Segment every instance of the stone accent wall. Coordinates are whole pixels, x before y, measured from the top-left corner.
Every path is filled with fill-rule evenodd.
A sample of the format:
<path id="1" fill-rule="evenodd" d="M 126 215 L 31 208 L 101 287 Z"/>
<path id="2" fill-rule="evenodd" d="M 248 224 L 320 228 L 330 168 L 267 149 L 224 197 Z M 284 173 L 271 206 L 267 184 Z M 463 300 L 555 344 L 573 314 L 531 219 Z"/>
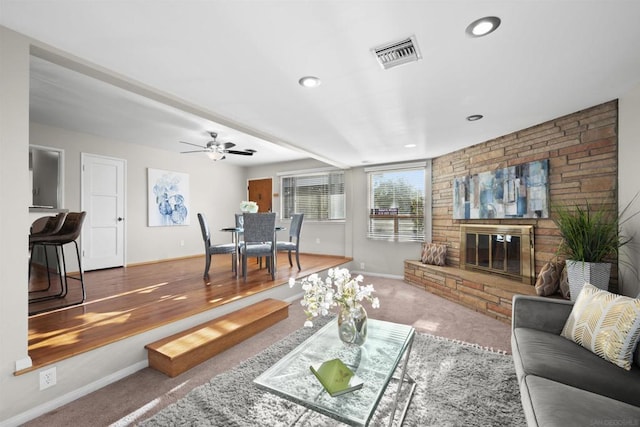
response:
<path id="1" fill-rule="evenodd" d="M 535 225 L 535 256 L 536 272 L 539 272 L 544 263 L 553 258 L 560 242 L 557 229 L 552 219 L 494 220 L 453 220 L 452 184 L 454 178 L 543 159 L 549 159 L 550 206 L 564 203 L 585 205 L 587 200 L 591 203 L 609 203 L 613 210 L 617 209 L 617 101 L 612 101 L 589 109 L 578 112 L 449 154 L 433 159 L 433 241 L 448 244 L 447 265 L 458 266 L 460 243 L 459 226 L 462 222 L 495 224 L 502 223 Z"/>
<path id="2" fill-rule="evenodd" d="M 448 244 L 447 265 L 450 270 L 456 270 L 459 265 L 460 235 L 459 227 L 462 222 L 477 224 L 496 224 L 503 223 L 535 226 L 535 270 L 537 274 L 545 263 L 553 258 L 560 243 L 559 233 L 552 219 L 453 220 L 453 182 L 454 178 L 543 159 L 549 159 L 550 206 L 565 204 L 585 206 L 587 201 L 593 204 L 609 204 L 612 210 L 617 210 L 617 139 L 618 105 L 616 100 L 568 115 L 433 159 L 432 200 L 432 238 L 434 242 Z M 474 309 L 505 320 L 510 317 L 510 296 L 517 293 L 535 294 L 531 285 L 526 289 L 515 286 L 510 292 L 508 287 L 500 286 L 500 304 L 495 303 L 496 296 L 486 290 L 486 284 L 497 279 L 493 276 L 487 275 L 476 276 L 471 280 L 457 272 L 442 271 L 405 262 L 405 280 L 433 292 Z M 614 292 L 617 287 L 617 264 L 613 264 L 611 288 Z"/>

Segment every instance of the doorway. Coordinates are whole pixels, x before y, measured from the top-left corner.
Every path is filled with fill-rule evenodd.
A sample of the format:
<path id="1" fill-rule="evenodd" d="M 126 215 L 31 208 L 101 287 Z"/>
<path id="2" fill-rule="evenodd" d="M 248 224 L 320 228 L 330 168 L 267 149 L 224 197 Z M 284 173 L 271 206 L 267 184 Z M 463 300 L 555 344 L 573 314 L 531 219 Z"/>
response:
<path id="1" fill-rule="evenodd" d="M 264 178 L 262 179 L 248 180 L 248 200 L 254 201 L 258 204 L 259 210 L 258 212 L 272 212 L 272 178 Z"/>
<path id="2" fill-rule="evenodd" d="M 81 243 L 82 249 L 82 262 L 84 270 L 91 270 L 115 267 L 121 267 L 125 265 L 125 199 L 126 160 L 83 153 L 81 153 L 81 210 L 88 212 L 83 227 Z"/>

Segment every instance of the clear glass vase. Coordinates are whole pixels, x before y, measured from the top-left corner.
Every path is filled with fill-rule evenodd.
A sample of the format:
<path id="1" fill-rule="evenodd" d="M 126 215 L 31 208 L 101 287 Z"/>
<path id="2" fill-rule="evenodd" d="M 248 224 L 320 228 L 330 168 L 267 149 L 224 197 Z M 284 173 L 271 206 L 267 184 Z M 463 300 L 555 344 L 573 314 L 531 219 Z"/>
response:
<path id="1" fill-rule="evenodd" d="M 338 316 L 339 337 L 344 343 L 351 344 L 362 345 L 366 341 L 367 335 L 367 313 L 363 306 L 358 304 L 352 308 L 346 307 L 341 307 Z"/>

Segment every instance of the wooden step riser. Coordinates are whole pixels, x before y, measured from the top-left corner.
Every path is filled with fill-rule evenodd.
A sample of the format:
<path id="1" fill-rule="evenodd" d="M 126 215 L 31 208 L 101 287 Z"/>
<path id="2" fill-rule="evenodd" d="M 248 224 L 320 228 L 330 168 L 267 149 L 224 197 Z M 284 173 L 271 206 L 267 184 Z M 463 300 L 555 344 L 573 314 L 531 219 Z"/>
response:
<path id="1" fill-rule="evenodd" d="M 264 310 L 265 301 L 239 310 L 235 312 L 166 338 L 151 344 L 147 345 L 149 366 L 173 378 L 218 354 L 255 335 L 282 320 L 288 317 L 288 304 L 281 301 L 270 300 L 271 304 Z M 192 334 L 196 333 L 200 330 L 211 329 L 222 329 L 233 323 L 238 324 L 238 326 L 227 332 L 203 343 L 198 344 L 191 348 L 182 348 L 177 352 L 171 345 Z M 255 307 L 262 304 L 262 309 L 260 314 L 256 316 Z M 179 343 L 181 348 L 184 343 Z"/>

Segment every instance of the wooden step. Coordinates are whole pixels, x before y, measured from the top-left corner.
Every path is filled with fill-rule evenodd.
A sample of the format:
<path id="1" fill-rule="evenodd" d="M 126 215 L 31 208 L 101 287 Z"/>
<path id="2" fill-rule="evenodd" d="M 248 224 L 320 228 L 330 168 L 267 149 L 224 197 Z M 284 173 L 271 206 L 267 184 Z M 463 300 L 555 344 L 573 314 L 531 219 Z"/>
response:
<path id="1" fill-rule="evenodd" d="M 262 301 L 157 341 L 147 345 L 149 366 L 171 377 L 176 376 L 220 353 L 288 317 L 288 311 L 289 303 L 274 299 L 267 299 Z"/>

